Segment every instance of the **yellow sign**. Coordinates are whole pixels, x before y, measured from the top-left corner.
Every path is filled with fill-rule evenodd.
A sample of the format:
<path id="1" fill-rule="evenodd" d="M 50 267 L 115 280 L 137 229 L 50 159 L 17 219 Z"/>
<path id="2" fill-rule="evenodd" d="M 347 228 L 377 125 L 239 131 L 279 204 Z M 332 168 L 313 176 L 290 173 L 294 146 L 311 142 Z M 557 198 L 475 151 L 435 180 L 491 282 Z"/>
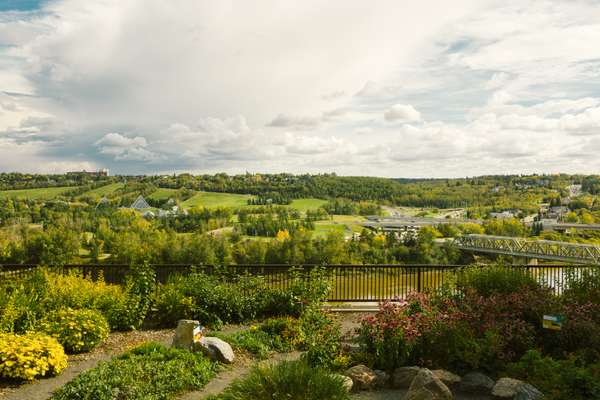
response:
<path id="1" fill-rule="evenodd" d="M 543 328 L 551 330 L 561 330 L 563 317 L 558 315 L 544 315 L 543 318 Z"/>

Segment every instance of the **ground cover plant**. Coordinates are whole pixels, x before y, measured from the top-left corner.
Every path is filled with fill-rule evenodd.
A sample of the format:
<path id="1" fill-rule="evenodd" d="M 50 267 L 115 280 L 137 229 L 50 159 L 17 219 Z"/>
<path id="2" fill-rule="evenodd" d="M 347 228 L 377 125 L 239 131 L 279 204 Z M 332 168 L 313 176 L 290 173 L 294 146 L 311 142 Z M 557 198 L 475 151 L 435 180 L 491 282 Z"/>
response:
<path id="1" fill-rule="evenodd" d="M 81 374 L 76 378 L 55 392 L 52 399 L 57 400 L 66 400 L 89 399 L 102 400 L 123 399 L 136 400 L 169 399 L 182 392 L 199 389 L 205 385 L 214 375 L 216 366 L 201 354 L 167 347 L 156 343 L 147 343 Z"/>
<path id="2" fill-rule="evenodd" d="M 246 378 L 235 382 L 220 395 L 211 398 L 211 400 L 261 400 L 265 399 L 280 400 L 320 400 L 324 399 L 335 400 L 345 400 L 349 398 L 348 394 L 343 385 L 343 377 L 333 375 L 326 370 L 319 368 L 311 367 L 308 363 L 301 361 L 293 361 L 291 362 L 283 362 L 275 365 L 269 364 L 255 366 Z"/>

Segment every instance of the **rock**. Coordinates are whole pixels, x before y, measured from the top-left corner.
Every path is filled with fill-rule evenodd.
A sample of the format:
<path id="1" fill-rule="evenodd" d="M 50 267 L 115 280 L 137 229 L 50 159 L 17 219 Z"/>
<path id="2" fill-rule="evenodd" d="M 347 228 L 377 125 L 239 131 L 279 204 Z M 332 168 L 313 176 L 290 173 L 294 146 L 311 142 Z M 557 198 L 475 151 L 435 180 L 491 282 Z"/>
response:
<path id="1" fill-rule="evenodd" d="M 184 349 L 191 349 L 194 341 L 194 330 L 200 326 L 199 321 L 193 320 L 179 320 L 177 326 L 174 337 L 172 343 L 172 347 Z"/>
<path id="2" fill-rule="evenodd" d="M 396 369 L 393 373 L 392 380 L 392 384 L 394 388 L 409 388 L 413 380 L 422 368 L 414 366 L 412 367 L 401 367 Z"/>
<path id="3" fill-rule="evenodd" d="M 346 353 L 351 354 L 360 353 L 361 349 L 360 345 L 356 343 L 347 342 L 343 342 L 341 346 L 343 352 Z"/>
<path id="4" fill-rule="evenodd" d="M 352 380 L 353 384 L 353 388 L 356 390 L 370 390 L 374 388 L 377 379 L 377 375 L 369 368 L 364 365 L 360 364 L 355 366 L 354 366 L 345 371 L 344 375 L 348 376 Z"/>
<path id="5" fill-rule="evenodd" d="M 351 378 L 347 376 L 339 374 L 332 374 L 332 376 L 340 379 L 344 388 L 348 393 L 351 392 L 352 388 L 353 388 L 353 382 Z"/>
<path id="6" fill-rule="evenodd" d="M 421 369 L 414 378 L 406 395 L 403 400 L 453 400 L 454 398 L 449 388 L 428 369 Z"/>
<path id="7" fill-rule="evenodd" d="M 374 381 L 374 386 L 377 388 L 382 388 L 388 386 L 389 380 L 390 382 L 390 378 L 389 374 L 384 371 L 380 370 L 375 370 L 373 371 L 376 376 L 375 383 Z"/>
<path id="8" fill-rule="evenodd" d="M 497 381 L 492 390 L 492 396 L 496 399 L 513 399 L 516 395 L 517 391 L 523 382 L 519 380 L 510 378 L 502 378 Z"/>
<path id="9" fill-rule="evenodd" d="M 461 391 L 468 393 L 479 394 L 490 394 L 494 386 L 494 381 L 490 378 L 482 373 L 476 372 L 471 372 L 462 377 L 459 387 Z"/>
<path id="10" fill-rule="evenodd" d="M 523 400 L 534 400 L 543 398 L 543 394 L 531 385 L 519 380 L 510 378 L 500 378 L 493 387 L 492 393 L 493 399 L 504 400 L 512 400 L 516 399 Z"/>
<path id="11" fill-rule="evenodd" d="M 231 347 L 227 342 L 215 337 L 203 337 L 193 342 L 193 349 L 197 351 L 202 351 L 206 356 L 212 360 L 218 361 L 227 364 L 229 364 L 233 362 L 235 358 L 234 353 Z"/>
<path id="12" fill-rule="evenodd" d="M 527 383 L 523 383 L 523 384 L 518 390 L 514 400 L 536 400 L 544 398 L 544 394 L 533 386 Z"/>
<path id="13" fill-rule="evenodd" d="M 441 369 L 435 370 L 431 372 L 447 386 L 451 388 L 457 386 L 461 381 L 461 377 L 453 373 L 446 370 Z"/>

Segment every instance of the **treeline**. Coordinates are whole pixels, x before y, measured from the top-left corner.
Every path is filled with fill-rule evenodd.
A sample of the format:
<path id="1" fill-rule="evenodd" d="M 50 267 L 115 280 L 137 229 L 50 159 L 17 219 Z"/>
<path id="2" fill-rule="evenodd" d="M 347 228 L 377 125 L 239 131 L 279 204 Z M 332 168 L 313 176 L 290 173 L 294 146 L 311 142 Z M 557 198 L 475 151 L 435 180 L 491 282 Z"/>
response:
<path id="1" fill-rule="evenodd" d="M 392 235 L 381 235 L 366 231 L 358 238 L 346 241 L 342 234 L 332 232 L 324 238 L 315 238 L 309 229 L 295 229 L 282 236 L 282 240 L 256 240 L 246 239 L 238 232 L 216 235 L 195 232 L 189 235 L 178 234 L 175 230 L 162 227 L 154 221 L 147 220 L 131 210 L 120 209 L 107 216 L 64 214 L 50 223 L 37 227 L 26 224 L 14 226 L 10 229 L 0 230 L 0 263 L 40 263 L 48 265 L 57 265 L 82 262 L 81 253 L 88 253 L 89 262 L 122 263 L 126 264 L 143 262 L 162 263 L 228 264 L 235 263 L 458 263 L 460 255 L 457 250 L 449 246 L 439 246 L 434 243 L 435 237 L 426 229 L 417 236 L 400 241 Z"/>
<path id="2" fill-rule="evenodd" d="M 380 205 L 372 202 L 363 201 L 355 202 L 347 199 L 339 198 L 328 201 L 322 208 L 330 215 L 360 215 L 364 216 L 373 215 L 382 215 L 382 209 Z"/>
<path id="3" fill-rule="evenodd" d="M 79 186 L 96 184 L 102 185 L 114 181 L 115 178 L 111 177 L 97 176 L 88 174 L 83 172 L 81 173 L 57 174 L 36 174 L 14 173 L 0 173 L 0 190 L 9 190 L 26 189 L 71 186 Z"/>

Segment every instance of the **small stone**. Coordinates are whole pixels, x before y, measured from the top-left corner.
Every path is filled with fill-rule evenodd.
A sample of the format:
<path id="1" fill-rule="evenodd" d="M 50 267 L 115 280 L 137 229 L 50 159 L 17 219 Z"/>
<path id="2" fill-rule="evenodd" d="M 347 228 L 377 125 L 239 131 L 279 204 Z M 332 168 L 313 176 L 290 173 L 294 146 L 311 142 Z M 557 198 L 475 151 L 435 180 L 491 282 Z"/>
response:
<path id="1" fill-rule="evenodd" d="M 533 386 L 520 380 L 509 378 L 501 378 L 495 384 L 492 391 L 492 396 L 498 400 L 535 400 L 543 398 L 543 394 Z"/>
<path id="2" fill-rule="evenodd" d="M 544 394 L 533 386 L 527 383 L 523 383 L 523 385 L 518 389 L 516 394 L 513 400 L 538 400 L 544 398 Z"/>
<path id="3" fill-rule="evenodd" d="M 403 400 L 453 400 L 454 398 L 449 388 L 428 369 L 422 368 L 417 374 L 413 380 L 407 393 Z"/>
<path id="4" fill-rule="evenodd" d="M 373 371 L 376 376 L 375 383 L 374 381 L 374 386 L 377 388 L 382 388 L 388 386 L 389 380 L 390 382 L 390 378 L 389 374 L 384 371 L 380 370 L 375 370 Z"/>
<path id="5" fill-rule="evenodd" d="M 234 362 L 235 356 L 231 346 L 227 342 L 215 337 L 203 337 L 195 342 L 194 340 L 193 347 L 194 350 L 203 352 L 206 356 L 212 360 L 221 362 L 227 364 Z"/>
<path id="6" fill-rule="evenodd" d="M 519 380 L 510 378 L 502 378 L 497 381 L 492 390 L 492 396 L 496 399 L 512 399 L 515 397 L 520 386 L 523 385 L 523 382 Z"/>
<path id="7" fill-rule="evenodd" d="M 352 380 L 353 384 L 353 388 L 356 390 L 370 390 L 374 388 L 377 376 L 371 369 L 364 365 L 360 364 L 352 367 L 345 371 L 344 375 L 348 376 Z"/>
<path id="8" fill-rule="evenodd" d="M 422 368 L 414 366 L 412 367 L 401 367 L 396 369 L 393 373 L 392 380 L 392 384 L 394 388 L 409 388 L 413 380 Z"/>
<path id="9" fill-rule="evenodd" d="M 192 347 L 194 339 L 194 329 L 200 326 L 199 321 L 193 320 L 179 320 L 177 326 L 174 337 L 172 343 L 172 347 L 189 350 Z"/>
<path id="10" fill-rule="evenodd" d="M 347 376 L 339 374 L 332 374 L 332 376 L 338 378 L 342 381 L 342 385 L 346 392 L 350 393 L 353 387 L 353 382 L 351 378 Z"/>
<path id="11" fill-rule="evenodd" d="M 439 370 L 434 370 L 431 372 L 447 386 L 449 387 L 453 387 L 457 385 L 461 382 L 461 377 L 449 371 L 441 369 L 437 369 Z"/>
<path id="12" fill-rule="evenodd" d="M 459 386 L 460 390 L 467 393 L 480 394 L 490 394 L 494 386 L 494 381 L 490 378 L 484 374 L 477 372 L 472 372 L 463 376 Z"/>

